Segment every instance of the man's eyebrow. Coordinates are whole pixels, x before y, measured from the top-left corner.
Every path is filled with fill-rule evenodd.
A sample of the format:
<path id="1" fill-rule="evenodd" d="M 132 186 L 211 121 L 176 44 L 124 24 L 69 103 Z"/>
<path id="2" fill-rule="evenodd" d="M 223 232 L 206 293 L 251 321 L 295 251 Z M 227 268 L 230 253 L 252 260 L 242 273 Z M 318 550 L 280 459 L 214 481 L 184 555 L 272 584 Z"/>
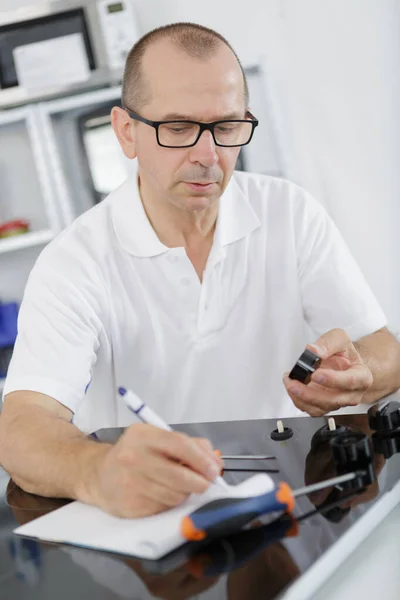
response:
<path id="1" fill-rule="evenodd" d="M 202 122 L 206 121 L 201 121 L 197 119 L 192 116 L 179 113 L 169 113 L 165 115 L 159 121 L 180 120 Z M 220 115 L 210 119 L 208 122 L 222 121 L 227 120 L 241 120 L 246 117 L 242 114 L 237 112 L 233 112 L 225 115 Z"/>

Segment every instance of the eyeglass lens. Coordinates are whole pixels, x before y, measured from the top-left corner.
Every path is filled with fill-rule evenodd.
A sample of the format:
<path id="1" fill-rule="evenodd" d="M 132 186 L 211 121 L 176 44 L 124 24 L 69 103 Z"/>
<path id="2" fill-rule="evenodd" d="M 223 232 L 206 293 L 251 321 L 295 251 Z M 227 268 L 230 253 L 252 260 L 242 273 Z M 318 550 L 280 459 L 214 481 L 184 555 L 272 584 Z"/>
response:
<path id="1" fill-rule="evenodd" d="M 194 143 L 199 135 L 200 127 L 198 124 L 179 122 L 171 122 L 169 123 L 161 124 L 158 129 L 159 143 L 168 146 L 188 146 Z M 221 145 L 228 146 L 233 146 L 246 144 L 250 139 L 253 127 L 251 121 L 245 122 L 226 121 L 218 123 L 214 126 L 214 134 L 216 142 Z"/>

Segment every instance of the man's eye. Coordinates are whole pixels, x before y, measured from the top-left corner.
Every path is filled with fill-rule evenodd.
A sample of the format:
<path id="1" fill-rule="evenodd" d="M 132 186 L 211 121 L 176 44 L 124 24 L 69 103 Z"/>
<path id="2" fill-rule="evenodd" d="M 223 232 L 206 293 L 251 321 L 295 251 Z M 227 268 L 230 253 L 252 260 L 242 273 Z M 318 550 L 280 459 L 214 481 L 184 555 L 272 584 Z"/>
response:
<path id="1" fill-rule="evenodd" d="M 191 131 L 194 128 L 190 126 L 177 126 L 171 127 L 172 126 L 168 127 L 168 131 L 169 131 L 173 133 L 183 133 Z"/>
<path id="2" fill-rule="evenodd" d="M 238 126 L 236 125 L 229 125 L 227 126 L 219 126 L 216 128 L 219 133 L 228 133 L 233 132 L 238 129 Z"/>

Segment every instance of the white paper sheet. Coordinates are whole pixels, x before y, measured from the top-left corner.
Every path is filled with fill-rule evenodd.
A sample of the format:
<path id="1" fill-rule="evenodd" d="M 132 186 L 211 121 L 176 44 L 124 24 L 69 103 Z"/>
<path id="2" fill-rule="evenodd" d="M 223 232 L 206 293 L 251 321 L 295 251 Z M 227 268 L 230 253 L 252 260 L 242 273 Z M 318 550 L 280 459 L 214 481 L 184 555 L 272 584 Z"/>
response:
<path id="1" fill-rule="evenodd" d="M 193 494 L 181 505 L 163 513 L 139 519 L 125 519 L 112 516 L 97 508 L 80 502 L 73 502 L 26 524 L 13 531 L 19 535 L 38 538 L 46 541 L 59 542 L 151 559 L 158 559 L 187 541 L 180 535 L 180 526 L 182 518 L 195 510 L 200 506 L 212 500 L 230 496 L 247 497 L 266 493 L 274 488 L 273 480 L 266 474 L 258 474 L 238 485 L 224 487 L 218 484 L 211 485 L 205 493 L 200 495 Z"/>
<path id="2" fill-rule="evenodd" d="M 19 85 L 26 89 L 36 90 L 54 86 L 67 85 L 86 81 L 90 75 L 90 71 L 82 34 L 76 33 L 39 42 L 24 45 L 14 48 L 13 55 Z"/>

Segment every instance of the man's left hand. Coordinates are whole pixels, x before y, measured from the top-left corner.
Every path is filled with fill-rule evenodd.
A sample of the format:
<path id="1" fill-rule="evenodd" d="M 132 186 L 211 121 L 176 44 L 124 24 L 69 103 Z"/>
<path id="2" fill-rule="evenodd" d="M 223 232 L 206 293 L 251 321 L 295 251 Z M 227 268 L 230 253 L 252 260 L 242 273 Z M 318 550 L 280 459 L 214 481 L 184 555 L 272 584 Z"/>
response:
<path id="1" fill-rule="evenodd" d="M 373 380 L 372 374 L 346 332 L 341 329 L 334 329 L 321 336 L 313 345 L 307 345 L 308 348 L 322 359 L 320 367 L 313 374 L 310 382 L 307 386 L 296 380 L 289 379 L 288 373 L 285 373 L 283 380 L 288 393 L 296 407 L 312 416 L 320 416 L 343 407 L 359 405 L 366 391 L 372 386 Z"/>

